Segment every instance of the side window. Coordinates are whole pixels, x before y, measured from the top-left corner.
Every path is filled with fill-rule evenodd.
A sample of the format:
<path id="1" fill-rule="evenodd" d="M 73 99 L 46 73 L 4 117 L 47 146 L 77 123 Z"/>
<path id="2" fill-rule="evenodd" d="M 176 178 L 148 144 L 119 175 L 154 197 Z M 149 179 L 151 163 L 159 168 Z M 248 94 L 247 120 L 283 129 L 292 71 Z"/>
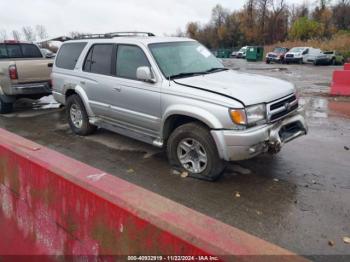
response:
<path id="1" fill-rule="evenodd" d="M 56 66 L 60 68 L 72 70 L 74 69 L 79 58 L 83 50 L 87 43 L 83 42 L 80 42 L 76 43 L 72 42 L 72 43 L 63 44 L 60 49 L 58 54 L 56 58 L 56 63 L 55 61 Z"/>
<path id="2" fill-rule="evenodd" d="M 146 66 L 150 66 L 149 62 L 147 58 L 142 49 L 136 46 L 124 45 L 119 45 L 118 47 L 117 56 L 116 73 L 118 77 L 126 78 L 131 79 L 137 79 L 136 76 L 136 72 L 138 67 Z"/>
<path id="3" fill-rule="evenodd" d="M 90 50 L 85 60 L 85 62 L 83 68 L 84 71 L 100 74 L 109 75 L 113 74 L 112 73 L 112 69 L 113 49 L 113 45 L 111 44 L 95 44 Z"/>
<path id="4" fill-rule="evenodd" d="M 39 49 L 36 45 L 30 44 L 21 44 L 21 47 L 24 59 L 25 58 L 41 58 L 43 57 Z"/>
<path id="5" fill-rule="evenodd" d="M 8 55 L 7 50 L 5 44 L 0 44 L 0 58 L 8 58 Z"/>

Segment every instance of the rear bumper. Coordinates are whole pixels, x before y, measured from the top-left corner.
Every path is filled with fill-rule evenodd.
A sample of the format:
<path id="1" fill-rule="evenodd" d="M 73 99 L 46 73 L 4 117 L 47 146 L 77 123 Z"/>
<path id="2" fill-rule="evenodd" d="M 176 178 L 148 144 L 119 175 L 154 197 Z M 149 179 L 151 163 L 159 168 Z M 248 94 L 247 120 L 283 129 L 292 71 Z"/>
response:
<path id="1" fill-rule="evenodd" d="M 47 94 L 51 94 L 52 92 L 49 82 L 41 82 L 39 83 L 17 84 L 11 86 L 10 91 L 8 95 L 15 95 L 13 96 L 22 95 L 28 95 Z"/>
<path id="2" fill-rule="evenodd" d="M 308 127 L 302 114 L 303 110 L 300 108 L 298 111 L 284 119 L 276 123 L 242 131 L 224 130 L 214 130 L 211 132 L 216 144 L 221 158 L 227 161 L 236 161 L 250 159 L 268 151 L 275 153 L 279 152 L 283 145 L 295 139 L 308 133 Z"/>

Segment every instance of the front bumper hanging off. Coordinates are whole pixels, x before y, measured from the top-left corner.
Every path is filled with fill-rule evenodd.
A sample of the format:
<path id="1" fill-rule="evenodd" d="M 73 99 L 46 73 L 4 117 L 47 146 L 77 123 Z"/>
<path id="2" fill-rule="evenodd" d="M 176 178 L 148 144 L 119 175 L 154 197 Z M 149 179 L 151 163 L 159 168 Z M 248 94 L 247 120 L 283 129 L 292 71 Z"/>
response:
<path id="1" fill-rule="evenodd" d="M 211 132 L 216 144 L 221 158 L 227 161 L 236 161 L 250 159 L 261 154 L 266 152 L 277 153 L 280 151 L 284 144 L 288 143 L 308 133 L 308 127 L 305 120 L 303 109 L 299 108 L 297 111 L 280 121 L 275 123 L 240 131 L 232 130 L 214 130 Z"/>

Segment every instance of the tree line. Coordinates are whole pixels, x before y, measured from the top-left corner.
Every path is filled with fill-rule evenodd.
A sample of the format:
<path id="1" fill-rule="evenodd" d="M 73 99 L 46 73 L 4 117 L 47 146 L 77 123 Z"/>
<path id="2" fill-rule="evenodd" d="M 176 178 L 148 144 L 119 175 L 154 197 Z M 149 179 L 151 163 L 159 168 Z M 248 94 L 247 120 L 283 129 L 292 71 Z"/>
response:
<path id="1" fill-rule="evenodd" d="M 185 36 L 198 40 L 211 49 L 239 47 L 246 45 L 268 45 L 289 40 L 299 40 L 306 41 L 310 39 L 323 39 L 328 40 L 338 33 L 348 33 L 350 38 L 350 0 L 315 0 L 311 6 L 305 2 L 302 4 L 288 4 L 286 0 L 247 0 L 242 9 L 231 12 L 220 5 L 216 5 L 212 10 L 211 20 L 205 24 L 201 24 L 198 22 L 189 22 L 186 27 L 185 31 L 178 30 L 177 36 Z"/>

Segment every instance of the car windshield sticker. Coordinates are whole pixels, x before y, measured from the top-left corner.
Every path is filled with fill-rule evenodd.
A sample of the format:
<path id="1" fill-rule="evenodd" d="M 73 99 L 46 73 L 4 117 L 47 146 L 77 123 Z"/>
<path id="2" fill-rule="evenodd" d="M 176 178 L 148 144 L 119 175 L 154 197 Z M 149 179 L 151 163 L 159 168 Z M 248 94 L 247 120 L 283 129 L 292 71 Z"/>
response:
<path id="1" fill-rule="evenodd" d="M 199 46 L 198 48 L 197 46 L 197 51 L 201 54 L 206 58 L 208 58 L 211 54 L 208 50 L 201 46 Z"/>

